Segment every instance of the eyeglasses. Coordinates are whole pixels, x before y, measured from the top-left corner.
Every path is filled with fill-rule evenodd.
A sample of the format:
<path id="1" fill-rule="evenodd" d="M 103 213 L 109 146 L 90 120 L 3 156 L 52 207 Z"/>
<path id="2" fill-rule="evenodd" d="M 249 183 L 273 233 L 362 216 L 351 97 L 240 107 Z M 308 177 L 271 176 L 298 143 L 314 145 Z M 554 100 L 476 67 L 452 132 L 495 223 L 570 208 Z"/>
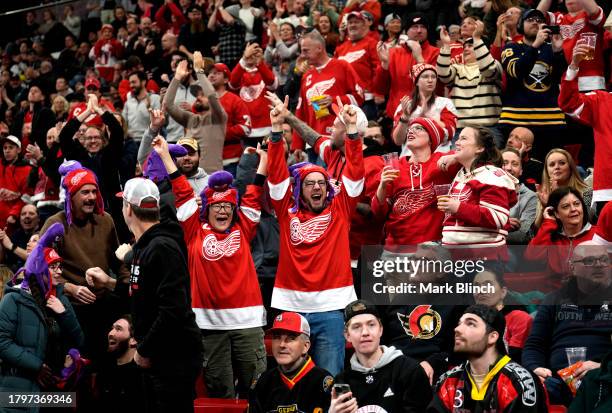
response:
<path id="1" fill-rule="evenodd" d="M 423 126 L 419 125 L 414 125 L 410 127 L 409 130 L 417 132 L 425 132 L 427 131 Z"/>
<path id="2" fill-rule="evenodd" d="M 210 209 L 215 212 L 219 212 L 223 210 L 227 212 L 231 212 L 234 210 L 234 206 L 232 204 L 226 203 L 228 204 L 221 203 L 217 203 L 210 206 Z"/>
<path id="3" fill-rule="evenodd" d="M 63 268 L 63 267 L 62 263 L 58 262 L 59 263 L 54 263 L 48 266 L 49 270 L 53 271 L 62 270 Z"/>
<path id="4" fill-rule="evenodd" d="M 103 139 L 99 136 L 88 136 L 90 137 L 85 137 L 84 140 L 87 141 L 101 140 Z"/>
<path id="5" fill-rule="evenodd" d="M 601 255 L 603 256 L 595 257 L 586 257 L 580 260 L 573 260 L 574 263 L 581 263 L 585 266 L 590 267 L 596 266 L 598 264 L 602 266 L 605 266 L 610 264 L 610 259 L 608 255 Z"/>
<path id="6" fill-rule="evenodd" d="M 539 23 L 537 24 L 545 23 L 545 22 L 542 18 L 536 17 L 530 17 L 526 19 L 525 18 L 525 22 L 532 23 Z"/>
<path id="7" fill-rule="evenodd" d="M 320 181 L 304 181 L 304 186 L 307 187 L 311 188 L 315 186 L 315 184 L 318 184 L 319 187 L 326 187 L 327 183 L 327 182 L 322 180 Z"/>

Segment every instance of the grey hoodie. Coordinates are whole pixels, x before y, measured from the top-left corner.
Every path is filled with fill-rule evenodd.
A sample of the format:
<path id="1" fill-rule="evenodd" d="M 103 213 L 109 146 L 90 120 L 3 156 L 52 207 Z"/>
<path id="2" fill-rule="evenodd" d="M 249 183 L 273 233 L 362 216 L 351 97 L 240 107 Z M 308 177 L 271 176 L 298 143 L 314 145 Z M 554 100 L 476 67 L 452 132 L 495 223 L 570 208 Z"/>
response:
<path id="1" fill-rule="evenodd" d="M 187 177 L 188 182 L 196 194 L 199 195 L 202 191 L 208 184 L 209 175 L 205 172 L 203 168 L 199 167 L 197 173 L 191 177 Z"/>
<path id="2" fill-rule="evenodd" d="M 355 354 L 354 353 L 350 360 L 351 369 L 355 371 L 363 373 L 367 373 L 372 372 L 378 370 L 387 365 L 397 358 L 403 355 L 401 351 L 392 346 L 388 347 L 381 344 L 381 348 L 383 352 L 382 356 L 373 368 L 366 368 L 360 364 Z"/>

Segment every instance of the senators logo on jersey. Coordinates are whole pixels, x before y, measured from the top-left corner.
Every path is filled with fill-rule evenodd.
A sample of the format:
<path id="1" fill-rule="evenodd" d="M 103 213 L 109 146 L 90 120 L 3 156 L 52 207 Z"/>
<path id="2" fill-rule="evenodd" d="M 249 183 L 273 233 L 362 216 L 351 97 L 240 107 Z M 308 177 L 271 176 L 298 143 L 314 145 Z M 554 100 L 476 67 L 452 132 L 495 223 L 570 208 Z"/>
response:
<path id="1" fill-rule="evenodd" d="M 211 261 L 215 261 L 225 257 L 231 257 L 237 252 L 240 247 L 241 241 L 241 235 L 239 230 L 231 232 L 224 240 L 217 240 L 215 234 L 209 234 L 204 238 L 202 246 L 202 254 L 205 259 Z"/>
<path id="2" fill-rule="evenodd" d="M 318 240 L 328 227 L 331 220 L 331 212 L 326 214 L 315 217 L 302 223 L 297 217 L 293 217 L 290 221 L 290 240 L 293 245 L 299 245 L 303 243 L 312 243 Z"/>
<path id="3" fill-rule="evenodd" d="M 414 339 L 431 339 L 439 333 L 442 325 L 442 320 L 438 312 L 431 309 L 431 305 L 420 305 L 415 307 L 408 316 L 397 312 L 397 316 L 404 330 L 408 336 Z"/>

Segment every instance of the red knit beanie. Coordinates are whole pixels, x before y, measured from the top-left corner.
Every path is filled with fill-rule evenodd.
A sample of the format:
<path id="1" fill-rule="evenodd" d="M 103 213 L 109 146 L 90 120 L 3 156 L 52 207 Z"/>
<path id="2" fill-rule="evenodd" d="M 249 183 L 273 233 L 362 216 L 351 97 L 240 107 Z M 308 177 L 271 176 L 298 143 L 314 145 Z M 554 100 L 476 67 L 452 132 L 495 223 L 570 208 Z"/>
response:
<path id="1" fill-rule="evenodd" d="M 435 121 L 431 119 L 422 117 L 418 117 L 411 121 L 410 126 L 418 124 L 424 127 L 427 131 L 429 135 L 430 139 L 430 143 L 431 151 L 434 152 L 444 139 L 445 133 L 443 128 Z"/>
<path id="2" fill-rule="evenodd" d="M 412 79 L 415 84 L 422 73 L 427 70 L 432 70 L 437 76 L 437 71 L 436 67 L 430 64 L 424 63 L 420 63 L 415 65 L 412 67 Z"/>

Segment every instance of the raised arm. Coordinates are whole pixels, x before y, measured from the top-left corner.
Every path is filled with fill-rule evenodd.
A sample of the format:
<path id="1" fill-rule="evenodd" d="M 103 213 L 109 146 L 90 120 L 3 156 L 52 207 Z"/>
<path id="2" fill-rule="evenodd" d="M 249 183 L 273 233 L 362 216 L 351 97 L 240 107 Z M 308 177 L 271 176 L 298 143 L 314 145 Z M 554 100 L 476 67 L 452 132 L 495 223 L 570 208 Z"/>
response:
<path id="1" fill-rule="evenodd" d="M 167 111 L 173 119 L 184 127 L 187 127 L 189 120 L 193 115 L 191 113 L 176 106 L 174 102 L 179 83 L 186 77 L 189 76 L 188 65 L 187 60 L 182 60 L 177 66 L 174 77 L 170 83 L 164 101 L 165 106 Z"/>

